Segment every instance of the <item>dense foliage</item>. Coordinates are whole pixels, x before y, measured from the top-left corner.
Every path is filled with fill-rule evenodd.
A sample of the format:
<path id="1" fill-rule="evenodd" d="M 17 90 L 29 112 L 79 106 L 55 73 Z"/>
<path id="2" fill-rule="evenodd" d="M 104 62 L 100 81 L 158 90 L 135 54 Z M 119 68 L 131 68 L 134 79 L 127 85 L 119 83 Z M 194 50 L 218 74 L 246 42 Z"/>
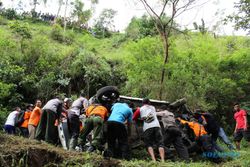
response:
<path id="1" fill-rule="evenodd" d="M 249 0 L 239 0 L 239 1 L 234 3 L 234 8 L 236 8 L 238 12 L 230 15 L 225 19 L 226 23 L 230 21 L 230 22 L 234 22 L 234 26 L 236 30 L 241 29 L 242 29 L 249 32 L 247 33 L 250 34 L 250 2 Z"/>
<path id="2" fill-rule="evenodd" d="M 141 30 L 137 37 L 118 33 L 114 33 L 108 38 L 97 38 L 87 32 L 68 30 L 64 33 L 62 26 L 54 23 L 53 27 L 43 23 L 27 20 L 23 21 L 7 20 L 5 16 L 0 18 L 0 31 L 0 111 L 1 125 L 7 114 L 14 107 L 18 105 L 22 106 L 26 103 L 32 103 L 36 98 L 40 98 L 45 101 L 57 94 L 62 94 L 66 96 L 71 96 L 83 91 L 87 96 L 91 96 L 101 87 L 107 85 L 115 85 L 119 87 L 123 94 L 132 96 L 158 98 L 159 85 L 162 66 L 163 54 L 162 46 L 159 37 L 155 34 L 147 34 L 142 28 L 147 26 L 137 24 Z M 247 37 L 236 37 L 224 36 L 216 38 L 207 33 L 194 33 L 188 32 L 187 35 L 175 34 L 171 36 L 170 57 L 169 62 L 166 66 L 166 79 L 164 82 L 164 91 L 163 96 L 165 100 L 172 101 L 178 98 L 187 97 L 190 109 L 201 108 L 214 113 L 229 130 L 233 128 L 232 124 L 227 124 L 233 122 L 232 115 L 232 104 L 237 101 L 248 101 L 250 97 L 248 93 L 250 90 L 250 39 Z M 129 35 L 129 27 L 127 31 Z"/>

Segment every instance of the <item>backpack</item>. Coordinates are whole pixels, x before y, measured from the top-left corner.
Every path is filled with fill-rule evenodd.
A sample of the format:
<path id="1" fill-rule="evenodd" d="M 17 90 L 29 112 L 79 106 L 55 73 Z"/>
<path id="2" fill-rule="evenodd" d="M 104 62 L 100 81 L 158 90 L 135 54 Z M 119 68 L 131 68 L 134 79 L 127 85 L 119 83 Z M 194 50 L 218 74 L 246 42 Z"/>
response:
<path id="1" fill-rule="evenodd" d="M 22 111 L 16 116 L 15 121 L 15 126 L 17 127 L 21 126 L 21 125 L 24 121 L 24 117 L 25 111 Z"/>
<path id="2" fill-rule="evenodd" d="M 154 115 L 151 113 L 149 113 L 144 119 L 144 120 L 146 123 L 150 123 L 154 121 Z"/>

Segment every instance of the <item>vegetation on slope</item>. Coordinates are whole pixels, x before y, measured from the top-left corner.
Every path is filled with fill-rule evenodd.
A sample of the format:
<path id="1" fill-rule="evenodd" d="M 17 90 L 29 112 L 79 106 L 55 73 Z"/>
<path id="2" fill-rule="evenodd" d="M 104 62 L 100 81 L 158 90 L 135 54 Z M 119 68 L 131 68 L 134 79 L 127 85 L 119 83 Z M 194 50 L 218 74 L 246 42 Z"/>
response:
<path id="1" fill-rule="evenodd" d="M 154 163 L 148 159 L 145 150 L 141 150 L 138 152 L 134 152 L 137 154 L 136 158 L 129 161 L 118 160 L 114 159 L 105 159 L 100 155 L 95 153 L 91 154 L 78 152 L 66 151 L 61 148 L 50 145 L 44 142 L 40 142 L 35 140 L 29 140 L 25 138 L 16 136 L 8 135 L 0 133 L 0 167 L 9 166 L 17 166 L 21 167 L 26 166 L 33 166 L 37 167 L 42 166 L 71 166 L 106 167 L 135 167 L 133 166 L 142 167 L 173 167 L 171 166 L 182 167 L 186 166 L 195 167 L 202 166 L 207 167 L 218 166 L 247 167 L 250 165 L 250 159 L 249 161 L 250 152 L 249 148 L 246 147 L 247 143 L 243 143 L 243 147 L 241 151 L 239 151 L 239 157 L 235 157 L 232 159 L 228 159 L 223 162 L 219 164 L 215 164 L 204 159 L 198 156 L 196 161 L 188 163 L 177 161 L 174 162 L 169 160 L 163 163 L 159 162 Z"/>

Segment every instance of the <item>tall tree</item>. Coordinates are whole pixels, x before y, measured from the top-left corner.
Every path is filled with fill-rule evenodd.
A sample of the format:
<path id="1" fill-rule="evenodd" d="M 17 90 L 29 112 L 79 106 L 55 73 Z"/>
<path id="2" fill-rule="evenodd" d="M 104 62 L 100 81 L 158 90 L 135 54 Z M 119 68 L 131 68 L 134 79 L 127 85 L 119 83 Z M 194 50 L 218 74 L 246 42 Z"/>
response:
<path id="1" fill-rule="evenodd" d="M 166 69 L 166 65 L 168 61 L 169 55 L 169 49 L 170 45 L 169 38 L 172 32 L 172 30 L 175 30 L 174 23 L 175 18 L 187 10 L 194 4 L 195 0 L 182 0 L 184 1 L 176 0 L 159 0 L 160 9 L 161 9 L 158 13 L 156 8 L 155 10 L 153 6 L 154 5 L 150 5 L 149 0 L 137 0 L 142 3 L 147 12 L 153 20 L 156 28 L 162 40 L 164 53 L 164 61 L 162 66 L 160 84 L 159 95 L 159 99 L 162 99 L 162 95 L 164 86 L 164 82 Z M 168 20 L 164 19 L 166 9 L 168 6 L 168 12 L 170 12 L 170 17 L 169 15 Z"/>
<path id="2" fill-rule="evenodd" d="M 63 0 L 58 0 L 58 8 L 57 12 L 56 17 L 58 17 L 61 10 L 61 8 L 63 4 Z"/>
<path id="3" fill-rule="evenodd" d="M 78 25 L 80 26 L 87 23 L 88 19 L 89 20 L 91 16 L 91 11 L 90 9 L 86 10 L 84 10 L 84 3 L 80 0 L 75 0 L 74 7 L 74 8 L 72 12 L 72 16 L 76 18 L 77 20 Z"/>
<path id="4" fill-rule="evenodd" d="M 37 0 L 33 0 L 33 9 L 32 9 L 35 13 L 37 5 L 39 5 L 39 2 L 41 1 Z M 47 4 L 47 0 L 42 0 L 42 2 L 46 5 Z"/>
<path id="5" fill-rule="evenodd" d="M 230 22 L 234 22 L 234 28 L 237 30 L 242 29 L 249 32 L 247 33 L 250 34 L 250 0 L 239 0 L 239 2 L 234 3 L 234 8 L 236 8 L 238 12 L 230 15 L 225 19 L 226 23 L 230 21 Z"/>
<path id="6" fill-rule="evenodd" d="M 201 25 L 198 25 L 197 22 L 194 22 L 193 25 L 195 30 L 197 30 L 204 35 L 205 34 L 206 34 L 208 29 L 206 28 L 205 24 L 204 19 L 201 19 Z"/>
<path id="7" fill-rule="evenodd" d="M 114 23 L 114 18 L 117 12 L 118 11 L 116 11 L 112 9 L 104 9 L 101 13 L 94 26 L 94 29 L 97 36 L 102 37 L 102 38 L 107 37 L 111 35 L 110 32 L 110 31 L 114 31 L 115 28 Z"/>

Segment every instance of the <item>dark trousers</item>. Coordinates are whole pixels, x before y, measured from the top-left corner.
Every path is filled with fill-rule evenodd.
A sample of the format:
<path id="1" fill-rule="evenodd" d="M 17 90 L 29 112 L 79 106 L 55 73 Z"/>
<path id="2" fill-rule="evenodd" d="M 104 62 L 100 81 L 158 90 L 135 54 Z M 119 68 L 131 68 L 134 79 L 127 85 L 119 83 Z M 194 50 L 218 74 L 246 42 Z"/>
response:
<path id="1" fill-rule="evenodd" d="M 183 143 L 181 133 L 182 132 L 178 129 L 180 128 L 174 127 L 170 127 L 167 129 L 165 129 L 164 140 L 164 144 L 167 145 L 173 144 L 180 158 L 184 160 L 188 160 L 189 156 L 188 151 L 186 147 Z"/>
<path id="2" fill-rule="evenodd" d="M 68 123 L 71 136 L 71 138 L 77 139 L 79 135 L 80 131 L 80 125 L 79 116 L 78 116 L 74 114 L 69 114 L 68 121 L 70 122 Z"/>
<path id="3" fill-rule="evenodd" d="M 43 110 L 38 126 L 37 126 L 35 138 L 38 140 L 45 140 L 47 142 L 52 144 L 56 144 L 58 140 L 58 133 L 57 126 L 55 126 L 55 122 L 57 118 L 57 114 L 50 110 Z"/>
<path id="4" fill-rule="evenodd" d="M 200 136 L 197 141 L 197 143 L 201 148 L 203 152 L 214 152 L 215 150 L 212 144 L 212 140 L 210 136 L 206 135 L 202 135 L 204 136 Z"/>
<path id="5" fill-rule="evenodd" d="M 29 135 L 29 133 L 28 128 L 21 127 L 19 128 L 21 132 L 22 137 L 23 136 L 24 137 L 28 137 Z"/>
<path id="6" fill-rule="evenodd" d="M 15 134 L 15 126 L 9 125 L 4 125 L 4 129 L 6 133 L 11 134 Z"/>
<path id="7" fill-rule="evenodd" d="M 107 124 L 107 135 L 108 145 L 108 149 L 112 154 L 113 157 L 117 157 L 117 155 L 114 155 L 116 147 L 116 141 L 118 141 L 118 148 L 119 148 L 121 153 L 121 157 L 124 159 L 129 159 L 129 153 L 128 140 L 128 136 L 126 128 L 124 124 L 118 122 L 112 121 L 108 121 Z"/>

